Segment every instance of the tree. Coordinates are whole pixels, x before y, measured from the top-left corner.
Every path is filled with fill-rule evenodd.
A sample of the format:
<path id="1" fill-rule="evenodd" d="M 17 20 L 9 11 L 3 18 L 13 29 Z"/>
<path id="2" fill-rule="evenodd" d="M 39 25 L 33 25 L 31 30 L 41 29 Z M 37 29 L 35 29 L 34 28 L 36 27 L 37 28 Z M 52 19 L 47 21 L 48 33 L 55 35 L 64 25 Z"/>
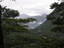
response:
<path id="1" fill-rule="evenodd" d="M 1 30 L 0 35 L 0 48 L 3 48 L 3 34 Z M 2 15 L 2 9 L 0 4 L 0 15 Z M 1 16 L 0 18 L 0 23 L 1 21 Z M 1 29 L 1 24 L 0 26 L 0 31 Z"/>
<path id="2" fill-rule="evenodd" d="M 64 2 L 61 2 L 59 5 L 58 3 L 54 3 L 52 4 L 51 9 L 54 9 L 54 11 L 50 14 L 47 17 L 48 20 L 52 20 L 52 23 L 55 24 L 57 26 L 52 29 L 55 32 L 61 32 L 64 33 Z M 51 14 L 54 14 L 54 13 L 57 14 L 57 16 L 53 16 L 53 15 L 51 16 Z M 60 15 L 58 16 L 58 15 Z"/>
<path id="3" fill-rule="evenodd" d="M 1 31 L 0 35 L 2 39 L 1 42 L 3 42 L 4 38 L 6 40 L 7 35 L 14 32 L 28 32 L 28 29 L 26 27 L 28 26 L 26 25 L 21 24 L 20 26 L 20 23 L 26 23 L 34 21 L 36 19 L 31 18 L 23 19 L 13 19 L 17 16 L 19 16 L 19 12 L 17 10 L 13 10 L 8 8 L 5 7 L 7 6 L 3 7 L 0 5 L 1 16 L 1 20 L 0 21 L 1 21 L 1 25 L 2 29 L 1 28 L 2 32 Z M 3 48 L 3 44 L 2 43 L 2 47 L 0 45 L 0 48 L 2 48 Z"/>
<path id="4" fill-rule="evenodd" d="M 13 18 L 19 15 L 18 11 L 14 10 L 6 9 L 2 16 L 2 18 L 5 18 L 3 19 L 8 18 L 14 17 Z"/>

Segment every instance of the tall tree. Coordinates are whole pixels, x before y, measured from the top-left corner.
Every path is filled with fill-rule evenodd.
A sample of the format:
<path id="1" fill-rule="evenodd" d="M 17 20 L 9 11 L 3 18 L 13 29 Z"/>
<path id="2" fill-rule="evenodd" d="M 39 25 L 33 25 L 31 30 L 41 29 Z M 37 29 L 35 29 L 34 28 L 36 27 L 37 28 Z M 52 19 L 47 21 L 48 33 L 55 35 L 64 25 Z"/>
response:
<path id="1" fill-rule="evenodd" d="M 52 23 L 56 25 L 52 30 L 55 32 L 61 32 L 64 33 L 64 2 L 61 2 L 59 5 L 58 3 L 54 3 L 52 4 L 51 9 L 54 9 L 53 12 L 50 14 L 47 17 L 48 20 L 52 20 Z M 53 16 L 53 15 L 51 16 L 51 14 L 55 13 L 55 14 L 57 14 L 56 16 Z M 58 16 L 58 15 L 60 15 Z"/>
<path id="2" fill-rule="evenodd" d="M 23 23 L 26 23 L 34 21 L 36 19 L 31 18 L 23 19 L 13 19 L 17 16 L 19 16 L 19 12 L 17 10 L 13 10 L 8 8 L 5 7 L 7 6 L 3 7 L 0 5 L 1 17 L 0 22 L 1 20 L 1 24 L 2 30 L 1 28 L 2 32 L 0 33 L 0 37 L 3 39 L 1 40 L 0 38 L 0 43 L 1 41 L 2 43 L 4 38 L 5 40 L 5 38 L 9 33 L 16 32 L 28 32 L 27 27 L 26 29 L 27 25 L 23 25 Z M 3 44 L 1 43 L 2 45 L 2 47 L 0 45 L 0 48 L 2 48 L 3 48 Z M 21 25 L 19 24 L 22 23 Z"/>
<path id="3" fill-rule="evenodd" d="M 0 35 L 0 48 L 3 48 L 3 34 L 1 30 Z M 3 15 L 2 14 L 2 6 L 0 4 L 0 15 Z M 0 17 L 0 24 L 1 22 L 1 16 Z M 0 31 L 1 29 L 1 24 L 0 26 Z"/>

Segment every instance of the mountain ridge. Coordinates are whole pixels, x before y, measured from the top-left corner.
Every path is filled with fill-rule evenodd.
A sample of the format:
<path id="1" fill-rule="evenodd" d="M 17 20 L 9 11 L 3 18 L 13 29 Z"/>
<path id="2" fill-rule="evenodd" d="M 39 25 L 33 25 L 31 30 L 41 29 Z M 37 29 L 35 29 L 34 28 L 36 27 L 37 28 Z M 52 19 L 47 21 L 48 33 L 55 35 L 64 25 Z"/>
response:
<path id="1" fill-rule="evenodd" d="M 30 16 L 26 14 L 22 14 L 18 17 L 15 18 L 20 19 L 22 19 L 33 18 L 37 20 L 37 21 L 26 23 L 26 25 L 30 26 L 27 28 L 32 29 L 33 29 L 43 23 L 46 19 L 46 14 L 43 14 L 39 16 Z"/>

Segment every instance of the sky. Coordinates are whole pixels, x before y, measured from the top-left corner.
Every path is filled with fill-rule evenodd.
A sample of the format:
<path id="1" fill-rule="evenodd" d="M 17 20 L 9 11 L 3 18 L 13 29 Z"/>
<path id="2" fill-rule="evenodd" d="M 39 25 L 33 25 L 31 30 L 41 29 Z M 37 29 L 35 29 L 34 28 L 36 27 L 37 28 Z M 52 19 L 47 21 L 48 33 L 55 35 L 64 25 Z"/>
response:
<path id="1" fill-rule="evenodd" d="M 6 6 L 8 7 L 6 8 L 10 8 L 13 9 L 18 10 L 20 14 L 26 14 L 32 16 L 40 15 L 45 13 L 48 14 L 53 11 L 50 9 L 50 5 L 55 2 L 59 2 L 56 0 L 18 0 L 14 1 L 8 0 L 4 0 L 4 1 L 0 3 L 1 5 Z"/>

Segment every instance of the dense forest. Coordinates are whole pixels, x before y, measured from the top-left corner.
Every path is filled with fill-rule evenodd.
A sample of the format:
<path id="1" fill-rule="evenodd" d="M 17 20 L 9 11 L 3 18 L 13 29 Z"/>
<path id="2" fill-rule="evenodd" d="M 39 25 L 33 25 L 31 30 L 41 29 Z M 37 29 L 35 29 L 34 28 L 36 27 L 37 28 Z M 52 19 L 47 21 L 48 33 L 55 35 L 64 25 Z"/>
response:
<path id="1" fill-rule="evenodd" d="M 2 5 L 0 5 L 1 17 L 1 28 L 2 32 L 0 32 L 1 35 L 0 36 L 2 37 L 3 41 L 3 45 L 4 46 L 0 45 L 0 48 L 4 47 L 5 48 L 64 48 L 64 38 L 62 37 L 60 38 L 59 36 L 58 38 L 53 36 L 54 37 L 48 37 L 50 36 L 46 37 L 41 34 L 42 35 L 40 35 L 36 33 L 35 32 L 35 31 L 28 29 L 27 30 L 28 25 L 23 25 L 26 23 L 35 21 L 37 20 L 33 18 L 21 19 L 15 19 L 15 17 L 19 16 L 19 12 L 16 10 L 11 9 L 6 7 L 7 6 L 3 7 Z M 53 3 L 50 7 L 50 9 L 55 9 L 48 15 L 47 16 L 47 20 L 48 20 L 52 21 L 50 22 L 55 26 L 49 30 L 52 32 L 56 32 L 55 33 L 57 32 L 58 33 L 62 32 L 60 33 L 64 34 L 64 2 L 59 3 L 61 4 L 54 2 L 56 3 Z"/>

